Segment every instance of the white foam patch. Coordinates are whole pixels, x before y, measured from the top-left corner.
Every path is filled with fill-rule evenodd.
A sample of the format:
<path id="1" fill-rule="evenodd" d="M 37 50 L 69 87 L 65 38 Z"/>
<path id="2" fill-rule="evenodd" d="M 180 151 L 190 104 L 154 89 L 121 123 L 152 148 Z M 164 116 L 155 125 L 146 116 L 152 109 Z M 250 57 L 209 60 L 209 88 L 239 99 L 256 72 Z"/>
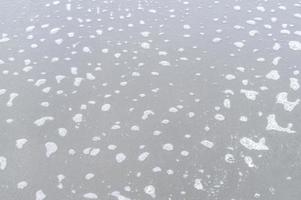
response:
<path id="1" fill-rule="evenodd" d="M 214 117 L 216 120 L 221 121 L 225 120 L 225 119 L 224 115 L 220 114 L 216 114 Z"/>
<path id="2" fill-rule="evenodd" d="M 185 24 L 184 26 L 183 24 L 183 28 L 186 30 L 192 29 L 190 28 L 192 27 L 188 24 Z"/>
<path id="3" fill-rule="evenodd" d="M 150 33 L 151 32 L 145 31 L 139 33 L 144 37 L 149 37 Z"/>
<path id="4" fill-rule="evenodd" d="M 301 18 L 301 13 L 294 13 L 294 17 L 299 18 Z"/>
<path id="5" fill-rule="evenodd" d="M 273 48 L 273 50 L 278 51 L 281 47 L 282 46 L 278 43 L 274 43 Z"/>
<path id="6" fill-rule="evenodd" d="M 51 34 L 55 34 L 59 32 L 61 29 L 57 27 L 52 29 L 51 29 L 49 33 Z"/>
<path id="7" fill-rule="evenodd" d="M 101 110 L 105 112 L 109 111 L 111 109 L 111 105 L 109 104 L 104 104 L 101 106 Z"/>
<path id="8" fill-rule="evenodd" d="M 248 167 L 252 168 L 256 166 L 255 165 L 252 158 L 249 156 L 245 156 L 244 159 L 245 163 L 249 166 Z"/>
<path id="9" fill-rule="evenodd" d="M 138 160 L 142 162 L 142 161 L 146 160 L 146 159 L 149 155 L 151 153 L 147 152 L 145 152 L 141 153 L 138 157 Z"/>
<path id="10" fill-rule="evenodd" d="M 234 7 L 233 5 L 233 9 L 237 11 L 242 9 L 241 8 L 239 5 L 235 5 Z"/>
<path id="11" fill-rule="evenodd" d="M 301 49 L 301 42 L 297 41 L 289 41 L 289 48 L 296 51 L 300 51 Z"/>
<path id="12" fill-rule="evenodd" d="M 204 188 L 202 182 L 202 180 L 200 179 L 195 179 L 194 182 L 194 188 L 197 190 L 203 190 Z"/>
<path id="13" fill-rule="evenodd" d="M 82 122 L 83 118 L 83 115 L 79 113 L 76 114 L 72 117 L 74 118 L 72 118 L 75 123 L 79 123 Z"/>
<path id="14" fill-rule="evenodd" d="M 174 148 L 172 144 L 171 143 L 167 143 L 162 146 L 163 150 L 170 151 L 172 151 Z"/>
<path id="15" fill-rule="evenodd" d="M 275 114 L 272 114 L 268 115 L 267 119 L 267 123 L 266 130 L 275 131 L 290 133 L 294 133 L 297 131 L 292 130 L 292 126 L 294 126 L 290 123 L 286 126 L 288 127 L 282 127 L 277 123 Z"/>
<path id="16" fill-rule="evenodd" d="M 19 189 L 23 189 L 28 186 L 28 183 L 26 181 L 22 181 L 18 183 L 17 184 L 17 188 Z"/>
<path id="17" fill-rule="evenodd" d="M 65 5 L 65 7 L 67 11 L 71 11 L 71 4 L 69 3 Z"/>
<path id="18" fill-rule="evenodd" d="M 85 53 L 92 53 L 92 52 L 89 47 L 86 46 L 82 48 L 82 51 Z"/>
<path id="19" fill-rule="evenodd" d="M 251 30 L 250 32 L 249 30 L 249 35 L 253 37 L 254 36 L 257 34 L 259 34 L 259 31 L 257 30 Z"/>
<path id="20" fill-rule="evenodd" d="M 57 174 L 58 181 L 58 185 L 56 186 L 60 189 L 63 189 L 63 185 L 62 181 L 66 178 L 65 175 L 61 174 L 59 174 L 58 176 Z"/>
<path id="21" fill-rule="evenodd" d="M 43 126 L 46 122 L 47 121 L 53 121 L 54 119 L 54 117 L 50 116 L 46 116 L 42 117 L 34 121 L 34 124 L 37 126 Z"/>
<path id="22" fill-rule="evenodd" d="M 213 148 L 214 144 L 214 143 L 208 140 L 205 140 L 201 141 L 201 144 L 208 148 Z"/>
<path id="23" fill-rule="evenodd" d="M 169 112 L 174 113 L 178 112 L 178 109 L 174 107 L 170 107 L 172 108 L 169 108 Z"/>
<path id="24" fill-rule="evenodd" d="M 296 91 L 300 88 L 300 86 L 299 82 L 297 78 L 292 78 L 288 79 L 290 80 L 290 88 Z"/>
<path id="25" fill-rule="evenodd" d="M 90 180 L 95 177 L 95 174 L 91 173 L 89 173 L 85 175 L 85 179 L 88 180 Z"/>
<path id="26" fill-rule="evenodd" d="M 48 81 L 45 79 L 39 79 L 35 82 L 35 86 L 39 87 L 40 86 L 46 83 Z"/>
<path id="27" fill-rule="evenodd" d="M 217 43 L 221 41 L 222 39 L 218 37 L 216 37 L 212 39 L 213 44 L 214 43 Z"/>
<path id="28" fill-rule="evenodd" d="M 83 80 L 84 79 L 80 77 L 76 77 L 74 80 L 73 85 L 77 87 L 79 87 L 81 83 Z"/>
<path id="29" fill-rule="evenodd" d="M 35 26 L 34 25 L 26 27 L 25 31 L 28 32 L 30 32 L 34 30 L 35 28 Z"/>
<path id="30" fill-rule="evenodd" d="M 159 64 L 163 66 L 170 66 L 171 65 L 170 62 L 166 61 L 160 61 Z"/>
<path id="31" fill-rule="evenodd" d="M 223 103 L 225 108 L 231 109 L 229 108 L 231 108 L 231 103 L 230 99 L 224 99 Z"/>
<path id="32" fill-rule="evenodd" d="M 92 192 L 88 193 L 85 193 L 83 196 L 84 198 L 89 199 L 98 199 L 98 196 L 94 193 L 90 193 Z"/>
<path id="33" fill-rule="evenodd" d="M 258 92 L 257 91 L 249 90 L 241 89 L 240 92 L 241 93 L 245 94 L 246 98 L 250 100 L 255 101 L 256 99 L 257 94 L 258 96 Z"/>
<path id="34" fill-rule="evenodd" d="M 97 78 L 91 73 L 86 73 L 86 78 L 89 80 L 95 80 Z"/>
<path id="35" fill-rule="evenodd" d="M 64 40 L 61 38 L 57 39 L 56 38 L 55 42 L 57 45 L 61 45 L 62 44 Z"/>
<path id="36" fill-rule="evenodd" d="M 58 145 L 57 147 L 56 143 L 52 142 L 48 142 L 45 144 L 46 152 L 46 156 L 49 157 L 53 154 L 58 150 Z"/>
<path id="37" fill-rule="evenodd" d="M 36 199 L 37 200 L 43 200 L 47 197 L 45 193 L 41 190 L 38 190 L 35 195 Z"/>
<path id="38" fill-rule="evenodd" d="M 140 129 L 141 128 L 137 125 L 132 125 L 134 126 L 131 126 L 130 130 L 133 131 L 139 131 Z"/>
<path id="39" fill-rule="evenodd" d="M 156 190 L 154 186 L 152 185 L 148 185 L 144 187 L 144 191 L 145 193 L 153 198 L 156 198 Z"/>
<path id="40" fill-rule="evenodd" d="M 237 48 L 241 48 L 244 47 L 244 43 L 242 42 L 238 42 L 240 41 L 236 42 L 233 43 L 235 47 L 236 46 Z"/>
<path id="41" fill-rule="evenodd" d="M 267 73 L 265 77 L 268 79 L 274 80 L 278 80 L 280 77 L 280 76 L 277 70 L 271 70 L 268 74 Z"/>
<path id="42" fill-rule="evenodd" d="M 231 74 L 228 74 L 224 77 L 228 80 L 234 80 L 236 78 L 235 75 Z"/>
<path id="43" fill-rule="evenodd" d="M 233 154 L 227 153 L 229 154 L 225 154 L 225 159 L 224 157 L 225 161 L 226 162 L 230 164 L 233 164 L 235 162 L 235 158 L 234 158 Z"/>
<path id="44" fill-rule="evenodd" d="M 87 155 L 94 156 L 98 155 L 100 153 L 100 149 L 98 148 L 94 148 L 88 147 L 89 148 L 85 148 L 83 151 L 83 153 Z"/>
<path id="45" fill-rule="evenodd" d="M 5 89 L 0 89 L 0 96 L 6 93 L 7 90 Z"/>
<path id="46" fill-rule="evenodd" d="M 111 193 L 111 197 L 112 196 L 117 198 L 117 200 L 131 200 L 131 199 L 122 195 L 121 194 L 119 191 L 114 191 Z"/>
<path id="47" fill-rule="evenodd" d="M 145 110 L 143 113 L 142 119 L 144 120 L 148 119 L 150 115 L 154 115 L 155 113 L 151 110 Z"/>
<path id="48" fill-rule="evenodd" d="M 6 37 L 0 39 L 0 43 L 8 42 L 10 39 Z"/>
<path id="49" fill-rule="evenodd" d="M 20 138 L 22 139 L 17 139 L 16 142 L 16 146 L 18 149 L 22 149 L 24 145 L 28 142 L 28 140 L 24 138 Z"/>
<path id="50" fill-rule="evenodd" d="M 273 65 L 277 66 L 278 65 L 281 58 L 282 57 L 275 57 L 272 62 Z"/>
<path id="51" fill-rule="evenodd" d="M 5 169 L 7 166 L 7 158 L 3 156 L 0 156 L 0 170 L 5 170 Z"/>
<path id="52" fill-rule="evenodd" d="M 58 133 L 60 136 L 65 137 L 66 136 L 68 131 L 67 130 L 66 128 L 58 128 Z"/>
<path id="53" fill-rule="evenodd" d="M 298 99 L 294 101 L 288 101 L 288 93 L 284 92 L 279 93 L 276 97 L 276 103 L 281 104 L 283 104 L 284 109 L 287 111 L 291 111 L 300 103 L 300 99 Z"/>
<path id="54" fill-rule="evenodd" d="M 13 100 L 20 95 L 17 93 L 11 93 L 9 96 L 9 101 L 5 104 L 9 107 L 13 106 Z"/>
<path id="55" fill-rule="evenodd" d="M 115 158 L 117 163 L 121 163 L 125 161 L 126 157 L 127 156 L 123 153 L 119 153 L 117 154 L 116 154 Z"/>
<path id="56" fill-rule="evenodd" d="M 294 34 L 300 36 L 301 36 L 301 31 L 295 31 Z"/>
<path id="57" fill-rule="evenodd" d="M 246 148 L 250 150 L 268 150 L 270 149 L 266 146 L 265 142 L 265 138 L 262 138 L 258 141 L 260 142 L 256 142 L 251 139 L 246 137 L 242 137 L 240 140 L 241 145 L 242 145 Z"/>
<path id="58" fill-rule="evenodd" d="M 141 43 L 141 47 L 144 49 L 150 49 L 150 44 L 146 42 L 142 42 L 144 43 Z"/>

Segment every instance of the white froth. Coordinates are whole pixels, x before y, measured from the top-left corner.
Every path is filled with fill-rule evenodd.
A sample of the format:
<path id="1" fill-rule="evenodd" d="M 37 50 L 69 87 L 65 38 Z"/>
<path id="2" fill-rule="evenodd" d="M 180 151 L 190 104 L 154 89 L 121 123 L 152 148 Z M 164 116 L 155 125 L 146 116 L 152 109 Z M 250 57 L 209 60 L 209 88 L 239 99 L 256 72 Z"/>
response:
<path id="1" fill-rule="evenodd" d="M 0 156 L 0 170 L 5 170 L 5 169 L 7 165 L 7 161 L 6 157 L 2 156 Z"/>
<path id="2" fill-rule="evenodd" d="M 153 198 L 156 198 L 156 190 L 154 186 L 152 185 L 148 185 L 144 187 L 144 192 Z"/>
<path id="3" fill-rule="evenodd" d="M 278 43 L 274 43 L 273 48 L 273 50 L 278 51 L 281 47 L 282 46 Z"/>
<path id="4" fill-rule="evenodd" d="M 145 110 L 143 113 L 142 119 L 144 120 L 148 119 L 150 115 L 154 115 L 155 113 L 151 110 Z"/>
<path id="5" fill-rule="evenodd" d="M 84 198 L 89 199 L 98 199 L 98 196 L 94 193 L 90 193 L 92 192 L 88 193 L 85 193 L 83 196 Z"/>
<path id="6" fill-rule="evenodd" d="M 225 120 L 225 119 L 224 115 L 220 114 L 216 114 L 214 117 L 216 120 L 221 121 Z"/>
<path id="7" fill-rule="evenodd" d="M 74 80 L 73 85 L 77 87 L 79 87 L 81 83 L 83 80 L 84 79 L 80 77 L 76 77 Z"/>
<path id="8" fill-rule="evenodd" d="M 28 183 L 26 181 L 22 181 L 17 183 L 17 188 L 19 189 L 23 189 L 28 186 Z"/>
<path id="9" fill-rule="evenodd" d="M 241 145 L 242 145 L 246 148 L 250 150 L 268 150 L 270 149 L 266 146 L 265 142 L 265 138 L 261 138 L 258 143 L 249 138 L 246 137 L 242 137 L 240 140 Z"/>
<path id="10" fill-rule="evenodd" d="M 204 188 L 202 182 L 202 180 L 200 179 L 195 179 L 194 182 L 194 188 L 197 190 L 203 190 Z"/>
<path id="11" fill-rule="evenodd" d="M 297 41 L 289 41 L 289 48 L 296 51 L 300 51 L 301 49 L 301 42 Z"/>
<path id="12" fill-rule="evenodd" d="M 233 154 L 227 153 L 229 154 L 225 154 L 225 158 L 224 158 L 227 163 L 233 164 L 235 162 L 235 158 L 234 158 Z"/>
<path id="13" fill-rule="evenodd" d="M 142 153 L 138 156 L 138 160 L 142 162 L 143 161 L 148 157 L 150 153 L 148 152 L 144 152 Z"/>
<path id="14" fill-rule="evenodd" d="M 150 32 L 146 31 L 141 32 L 139 33 L 144 37 L 148 37 L 150 34 Z"/>
<path id="15" fill-rule="evenodd" d="M 146 42 L 142 42 L 144 43 L 141 43 L 141 47 L 144 49 L 150 49 L 150 44 Z"/>
<path id="16" fill-rule="evenodd" d="M 171 65 L 170 62 L 166 61 L 160 61 L 159 64 L 163 66 L 170 66 Z"/>
<path id="17" fill-rule="evenodd" d="M 249 166 L 248 167 L 252 168 L 255 167 L 255 163 L 254 165 L 253 160 L 250 156 L 245 156 L 244 159 L 245 163 Z"/>
<path id="18" fill-rule="evenodd" d="M 288 101 L 288 93 L 286 92 L 283 92 L 279 93 L 276 97 L 276 103 L 281 104 L 282 104 L 285 110 L 287 111 L 291 111 L 300 103 L 300 99 L 298 99 L 294 101 Z"/>
<path id="19" fill-rule="evenodd" d="M 214 144 L 214 143 L 208 140 L 205 140 L 201 141 L 201 144 L 208 148 L 213 148 Z"/>
<path id="20" fill-rule="evenodd" d="M 112 196 L 117 198 L 117 200 L 131 200 L 131 199 L 126 197 L 122 195 L 121 194 L 119 191 L 114 191 L 111 193 L 111 197 Z"/>
<path id="21" fill-rule="evenodd" d="M 235 47 L 236 46 L 237 48 L 241 48 L 244 47 L 244 43 L 242 42 L 238 42 L 240 41 L 236 42 L 233 43 Z"/>
<path id="22" fill-rule="evenodd" d="M 26 144 L 28 140 L 24 138 L 20 138 L 22 139 L 17 139 L 16 142 L 16 146 L 18 149 L 22 149 L 25 144 Z"/>
<path id="23" fill-rule="evenodd" d="M 105 112 L 110 110 L 111 106 L 110 104 L 104 104 L 101 106 L 101 110 Z"/>
<path id="24" fill-rule="evenodd" d="M 281 58 L 282 57 L 277 56 L 279 57 L 275 57 L 272 62 L 273 65 L 277 66 L 278 65 Z"/>
<path id="25" fill-rule="evenodd" d="M 288 79 L 290 80 L 290 88 L 296 91 L 300 88 L 300 86 L 299 82 L 297 78 L 292 78 Z"/>
<path id="26" fill-rule="evenodd" d="M 268 79 L 274 80 L 278 80 L 280 77 L 280 76 L 277 70 L 271 70 L 268 74 L 267 73 L 265 77 Z"/>
<path id="27" fill-rule="evenodd" d="M 74 118 L 72 118 L 75 123 L 79 123 L 82 122 L 83 115 L 79 113 L 76 114 L 72 117 Z"/>
<path id="28" fill-rule="evenodd" d="M 116 154 L 115 158 L 117 162 L 118 163 L 122 163 L 124 160 L 125 162 L 126 156 L 124 153 L 119 153 L 117 154 Z"/>
<path id="29" fill-rule="evenodd" d="M 51 34 L 55 34 L 59 32 L 61 29 L 57 27 L 52 29 L 51 29 L 49 33 Z"/>
<path id="30" fill-rule="evenodd" d="M 88 180 L 89 180 L 95 177 L 95 174 L 91 173 L 89 173 L 85 175 L 85 179 Z"/>
<path id="31" fill-rule="evenodd" d="M 224 99 L 223 103 L 225 108 L 231 109 L 229 108 L 231 108 L 231 103 L 230 99 Z"/>
<path id="32" fill-rule="evenodd" d="M 58 134 L 63 137 L 65 137 L 67 134 L 67 129 L 65 128 L 58 128 Z"/>
<path id="33" fill-rule="evenodd" d="M 9 101 L 5 104 L 9 107 L 13 106 L 13 100 L 20 95 L 17 93 L 11 93 L 9 96 Z"/>
<path id="34" fill-rule="evenodd" d="M 294 133 L 297 131 L 291 130 L 291 129 L 293 125 L 290 123 L 286 126 L 288 127 L 282 127 L 277 123 L 275 114 L 271 114 L 269 115 L 268 115 L 267 119 L 267 123 L 266 130 L 272 130 L 282 132 L 290 133 Z"/>
<path id="35" fill-rule="evenodd" d="M 41 190 L 38 190 L 35 195 L 36 199 L 37 200 L 44 200 L 46 198 L 46 194 Z"/>
<path id="36" fill-rule="evenodd" d="M 89 47 L 85 46 L 86 47 L 83 47 L 82 51 L 85 53 L 92 53 L 92 52 Z"/>
<path id="37" fill-rule="evenodd" d="M 46 152 L 46 156 L 49 157 L 58 150 L 58 145 L 57 147 L 56 143 L 52 142 L 48 142 L 45 144 Z"/>
<path id="38" fill-rule="evenodd" d="M 257 91 L 249 90 L 241 89 L 240 92 L 244 94 L 245 94 L 246 98 L 251 99 L 249 100 L 255 101 L 256 99 L 257 94 L 258 96 L 258 92 Z"/>
<path id="39" fill-rule="evenodd" d="M 171 143 L 167 143 L 162 146 L 163 150 L 170 151 L 172 151 L 174 148 L 172 144 Z"/>
<path id="40" fill-rule="evenodd" d="M 42 126 L 47 122 L 45 121 L 50 121 L 54 120 L 54 117 L 50 116 L 44 116 L 46 117 L 42 117 L 34 121 L 34 124 L 37 126 Z"/>

